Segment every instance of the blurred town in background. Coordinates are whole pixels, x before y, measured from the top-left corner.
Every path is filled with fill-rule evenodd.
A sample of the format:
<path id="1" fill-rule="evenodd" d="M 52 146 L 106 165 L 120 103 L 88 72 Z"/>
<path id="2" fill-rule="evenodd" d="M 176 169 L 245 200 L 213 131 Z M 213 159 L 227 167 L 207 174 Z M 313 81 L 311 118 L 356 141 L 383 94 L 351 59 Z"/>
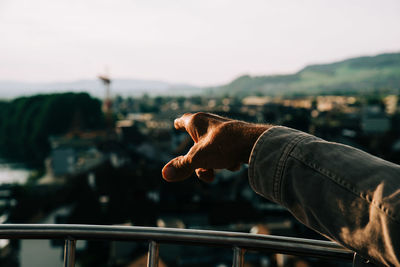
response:
<path id="1" fill-rule="evenodd" d="M 229 84 L 218 88 L 207 88 L 190 93 L 191 87 L 184 95 L 166 91 L 162 94 L 145 93 L 138 96 L 122 96 L 115 93 L 112 77 L 101 75 L 98 84 L 102 87 L 101 98 L 85 93 L 70 92 L 53 94 L 40 94 L 7 99 L 0 102 L 0 180 L 0 223 L 55 223 L 151 226 L 234 231 L 323 239 L 323 237 L 301 225 L 285 209 L 258 196 L 249 186 L 246 165 L 238 173 L 220 169 L 214 182 L 208 184 L 198 180 L 196 176 L 179 183 L 167 183 L 161 177 L 161 170 L 164 164 L 174 157 L 185 154 L 193 143 L 188 134 L 173 129 L 173 120 L 186 112 L 210 112 L 236 119 L 250 122 L 283 125 L 313 134 L 324 139 L 349 145 L 396 163 L 400 163 L 400 54 L 387 54 L 374 57 L 359 58 L 331 64 L 311 66 L 293 75 L 255 77 L 243 76 Z M 77 266 L 145 266 L 147 248 L 145 243 L 86 241 L 78 241 Z M 61 266 L 63 241 L 0 240 L 0 266 Z M 224 249 L 170 245 L 162 245 L 160 266 L 230 266 L 232 250 Z M 342 262 L 328 262 L 312 259 L 247 253 L 245 266 L 343 266 Z"/>

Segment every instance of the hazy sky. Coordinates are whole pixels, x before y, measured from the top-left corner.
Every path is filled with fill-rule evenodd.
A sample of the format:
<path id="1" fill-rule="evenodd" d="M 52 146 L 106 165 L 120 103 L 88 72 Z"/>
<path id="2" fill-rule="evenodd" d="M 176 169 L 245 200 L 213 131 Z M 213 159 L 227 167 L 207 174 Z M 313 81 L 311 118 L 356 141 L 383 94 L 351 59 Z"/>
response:
<path id="1" fill-rule="evenodd" d="M 112 77 L 151 79 L 189 83 L 197 85 L 211 85 L 227 82 L 242 74 L 272 74 L 293 72 L 310 63 L 322 63 L 354 56 L 400 51 L 400 0 L 320 0 L 154 0 L 0 0 L 0 80 L 37 81 L 66 81 L 93 78 L 108 65 Z"/>

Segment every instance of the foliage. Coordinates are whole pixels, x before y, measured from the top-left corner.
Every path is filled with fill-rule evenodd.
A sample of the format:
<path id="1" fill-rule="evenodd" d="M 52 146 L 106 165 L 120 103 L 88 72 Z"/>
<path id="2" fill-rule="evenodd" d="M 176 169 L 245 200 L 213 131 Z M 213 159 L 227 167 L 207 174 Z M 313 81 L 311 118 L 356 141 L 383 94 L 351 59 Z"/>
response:
<path id="1" fill-rule="evenodd" d="M 43 160 L 47 155 L 50 149 L 48 138 L 52 135 L 60 135 L 64 134 L 72 129 L 79 129 L 83 130 L 96 129 L 104 127 L 104 119 L 101 109 L 101 105 L 100 101 L 91 97 L 86 93 L 65 93 L 61 94 L 39 95 L 28 97 L 21 97 L 5 103 L 0 103 L 0 152 L 2 157 L 24 161 L 36 165 L 42 164 Z"/>

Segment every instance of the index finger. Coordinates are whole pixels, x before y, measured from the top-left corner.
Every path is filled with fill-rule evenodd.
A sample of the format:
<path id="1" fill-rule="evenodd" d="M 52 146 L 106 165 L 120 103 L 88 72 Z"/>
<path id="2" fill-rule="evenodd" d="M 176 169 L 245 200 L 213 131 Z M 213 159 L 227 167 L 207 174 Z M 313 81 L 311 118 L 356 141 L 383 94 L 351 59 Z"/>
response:
<path id="1" fill-rule="evenodd" d="M 192 113 L 185 113 L 185 114 L 181 116 L 181 117 L 174 120 L 174 127 L 178 130 L 187 130 L 187 126 L 193 115 Z"/>

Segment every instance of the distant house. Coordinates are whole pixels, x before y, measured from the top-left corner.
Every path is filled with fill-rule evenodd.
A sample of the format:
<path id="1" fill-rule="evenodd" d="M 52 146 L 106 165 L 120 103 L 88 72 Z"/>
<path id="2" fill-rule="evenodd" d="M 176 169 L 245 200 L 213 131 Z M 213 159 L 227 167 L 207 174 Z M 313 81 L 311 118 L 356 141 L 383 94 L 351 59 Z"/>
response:
<path id="1" fill-rule="evenodd" d="M 382 111 L 380 107 L 376 106 L 368 106 L 364 111 L 362 117 L 361 124 L 361 128 L 364 134 L 381 134 L 387 132 L 390 128 L 391 124 L 389 119 L 386 114 Z"/>
<path id="2" fill-rule="evenodd" d="M 74 173 L 76 168 L 75 168 L 77 157 L 77 156 L 74 149 L 70 148 L 57 148 L 52 150 L 51 156 L 52 160 L 52 167 L 54 175 L 57 176 Z"/>
<path id="3" fill-rule="evenodd" d="M 104 139 L 104 137 L 96 133 L 86 136 L 82 135 L 73 137 L 67 136 L 56 137 L 54 136 L 50 137 L 51 150 L 50 159 L 50 173 L 55 176 L 58 177 L 66 175 L 73 175 L 87 171 L 103 163 L 106 159 L 105 155 L 96 148 L 96 142 Z"/>

